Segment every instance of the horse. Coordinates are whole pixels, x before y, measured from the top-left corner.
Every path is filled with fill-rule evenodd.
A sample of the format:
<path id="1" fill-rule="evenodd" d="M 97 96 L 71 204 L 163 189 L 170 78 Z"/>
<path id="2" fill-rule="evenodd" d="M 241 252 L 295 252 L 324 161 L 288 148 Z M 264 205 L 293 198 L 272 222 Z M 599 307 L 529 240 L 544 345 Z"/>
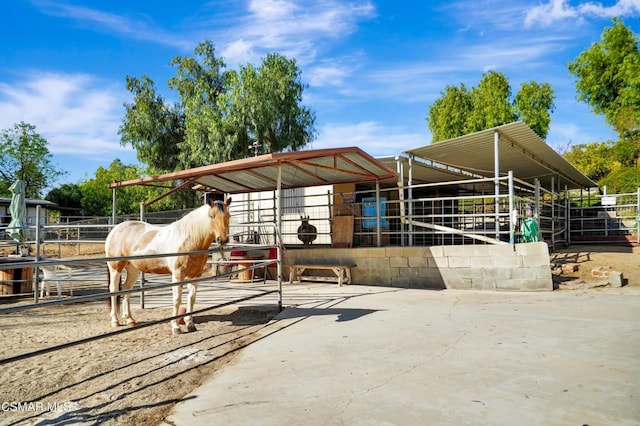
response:
<path id="1" fill-rule="evenodd" d="M 119 257 L 166 253 L 181 253 L 208 249 L 214 240 L 220 248 L 228 242 L 229 224 L 229 213 L 228 208 L 231 202 L 230 197 L 223 201 L 210 199 L 207 203 L 167 226 L 162 227 L 139 221 L 125 221 L 115 226 L 109 233 L 105 242 L 106 257 Z M 127 290 L 132 288 L 140 271 L 148 273 L 171 274 L 173 283 L 179 283 L 172 287 L 173 301 L 173 316 L 178 316 L 182 299 L 182 280 L 201 277 L 208 257 L 207 253 L 139 259 L 112 260 L 107 262 L 109 281 L 109 289 L 111 293 L 118 291 L 122 272 L 126 269 L 126 278 L 122 287 Z M 129 293 L 122 296 L 122 317 L 120 321 L 117 296 L 111 295 L 111 326 L 116 327 L 123 324 L 134 327 L 135 321 L 130 314 Z M 197 289 L 197 283 L 189 283 L 186 314 L 193 312 Z M 192 316 L 188 315 L 183 318 L 188 332 L 196 331 Z M 171 322 L 172 334 L 177 335 L 183 332 L 174 318 Z"/>

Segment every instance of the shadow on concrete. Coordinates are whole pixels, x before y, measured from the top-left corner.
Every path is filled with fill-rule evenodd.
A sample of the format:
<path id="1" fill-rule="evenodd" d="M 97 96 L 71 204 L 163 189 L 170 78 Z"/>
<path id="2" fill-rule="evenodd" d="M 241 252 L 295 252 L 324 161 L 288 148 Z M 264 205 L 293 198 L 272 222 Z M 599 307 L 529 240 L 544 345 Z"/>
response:
<path id="1" fill-rule="evenodd" d="M 372 309 L 351 309 L 333 308 L 313 307 L 309 308 L 291 307 L 285 310 L 279 315 L 277 319 L 282 320 L 282 319 L 305 318 L 316 316 L 337 316 L 336 322 L 344 322 L 358 319 L 364 316 L 379 311 Z"/>

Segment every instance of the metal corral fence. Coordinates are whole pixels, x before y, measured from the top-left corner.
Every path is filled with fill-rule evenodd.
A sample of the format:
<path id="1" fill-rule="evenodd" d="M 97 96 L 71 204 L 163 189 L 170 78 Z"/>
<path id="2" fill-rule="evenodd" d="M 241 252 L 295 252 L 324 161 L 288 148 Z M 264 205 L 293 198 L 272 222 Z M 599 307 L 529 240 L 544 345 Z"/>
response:
<path id="1" fill-rule="evenodd" d="M 570 199 L 570 233 L 572 241 L 588 243 L 617 242 L 639 242 L 640 228 L 639 212 L 640 188 L 637 193 L 613 194 L 586 193 L 582 192 L 574 194 Z"/>
<path id="2" fill-rule="evenodd" d="M 61 235 L 64 225 L 35 226 L 31 230 L 35 235 L 35 239 L 26 243 L 35 245 L 34 256 L 16 256 L 5 258 L 0 263 L 0 273 L 18 270 L 31 271 L 29 279 L 9 280 L 0 280 L 2 286 L 10 285 L 18 294 L 3 296 L 7 302 L 18 296 L 17 301 L 23 301 L 25 295 L 33 294 L 33 303 L 5 303 L 10 306 L 0 308 L 0 315 L 13 312 L 58 305 L 99 300 L 106 301 L 111 295 L 138 294 L 141 306 L 145 305 L 145 297 L 160 297 L 167 301 L 167 307 L 171 306 L 170 297 L 167 293 L 173 284 L 170 276 L 142 275 L 132 290 L 109 293 L 108 288 L 106 262 L 112 260 L 178 256 L 187 253 L 174 253 L 143 256 L 107 257 L 101 256 L 77 258 L 46 258 L 39 255 L 43 244 L 76 244 L 102 242 L 111 225 L 97 224 L 73 224 L 73 228 L 81 230 L 80 235 L 92 235 L 91 239 L 78 239 L 63 241 L 60 237 L 53 240 L 46 240 L 39 235 Z M 235 261 L 227 254 L 233 250 L 245 252 L 249 250 L 264 251 L 278 250 L 277 246 L 262 246 L 258 244 L 239 243 L 227 247 L 191 252 L 187 254 L 207 254 L 211 256 L 210 267 L 215 268 L 215 273 L 197 279 L 185 280 L 181 284 L 200 283 L 198 291 L 220 292 L 222 301 L 196 310 L 192 315 L 272 295 L 276 297 L 277 309 L 282 309 L 282 292 L 281 279 L 275 285 L 255 285 L 254 273 L 249 284 L 229 286 L 230 276 L 246 271 L 262 270 L 264 274 L 262 284 L 266 284 L 267 267 L 275 267 L 281 277 L 281 253 L 274 257 L 261 256 Z M 176 319 L 187 315 L 183 314 L 137 325 L 132 328 L 124 328 L 98 336 L 77 340 L 0 360 L 0 365 L 76 345 Z M 69 297 L 43 300 L 43 287 L 46 283 L 49 291 L 68 292 Z M 233 271 L 226 269 L 233 264 L 237 265 Z M 198 297 L 198 305 L 203 306 L 202 297 Z M 26 293 L 20 290 L 25 288 L 31 290 Z M 100 234 L 102 239 L 93 239 Z M 239 298 L 238 290 L 244 295 Z M 225 265 L 221 270 L 219 264 Z"/>
<path id="3" fill-rule="evenodd" d="M 299 231 L 303 218 L 308 217 L 317 234 L 312 244 L 354 247 L 379 246 L 419 246 L 498 243 L 502 242 L 515 243 L 522 242 L 521 226 L 527 210 L 531 209 L 540 229 L 539 238 L 553 247 L 580 242 L 639 242 L 639 229 L 640 193 L 592 197 L 592 203 L 576 203 L 581 191 L 549 190 L 514 178 L 510 175 L 498 179 L 499 195 L 495 195 L 496 180 L 483 178 L 452 182 L 422 184 L 389 188 L 357 188 L 348 192 L 339 192 L 330 187 L 285 190 L 282 202 L 282 238 L 286 245 L 303 244 Z M 259 236 L 261 244 L 274 243 L 273 235 L 261 229 L 262 224 L 275 222 L 277 200 L 272 192 L 248 195 L 231 205 L 235 223 L 247 232 Z M 352 217 L 352 223 L 346 231 L 337 226 L 345 216 Z"/>
<path id="4" fill-rule="evenodd" d="M 400 187 L 374 188 L 360 185 L 348 191 L 339 191 L 332 187 L 301 188 L 285 190 L 281 202 L 281 241 L 286 245 L 304 245 L 300 229 L 307 216 L 313 235 L 307 237 L 311 245 L 332 245 L 338 247 L 453 245 L 458 244 L 517 243 L 523 241 L 520 228 L 527 209 L 532 209 L 540 229 L 540 239 L 552 246 L 586 242 L 603 243 L 624 241 L 639 243 L 639 229 L 640 193 L 602 195 L 592 192 L 559 190 L 552 191 L 518 180 L 510 175 L 496 179 L 479 178 L 462 181 L 409 185 Z M 274 192 L 234 195 L 231 207 L 231 233 L 236 242 L 269 245 L 276 245 L 277 200 Z M 78 248 L 85 243 L 102 244 L 112 226 L 111 217 L 64 218 L 41 228 L 42 244 L 60 246 L 75 243 Z M 185 215 L 187 210 L 145 213 L 144 221 L 157 224 L 170 223 Z M 116 223 L 138 216 L 117 216 Z M 494 190 L 497 181 L 499 196 Z M 14 244 L 5 240 L 4 244 Z"/>

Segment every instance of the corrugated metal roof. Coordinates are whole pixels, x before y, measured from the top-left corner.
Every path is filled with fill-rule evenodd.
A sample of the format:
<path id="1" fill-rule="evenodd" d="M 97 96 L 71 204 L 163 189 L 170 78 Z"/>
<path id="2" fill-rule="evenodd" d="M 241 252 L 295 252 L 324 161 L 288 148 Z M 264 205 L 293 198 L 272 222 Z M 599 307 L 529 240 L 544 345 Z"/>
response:
<path id="1" fill-rule="evenodd" d="M 504 175 L 511 170 L 516 178 L 532 183 L 537 177 L 544 188 L 551 189 L 552 178 L 555 178 L 555 189 L 559 187 L 563 190 L 565 185 L 570 189 L 597 187 L 598 185 L 584 175 L 543 141 L 535 132 L 522 122 L 516 122 L 420 147 L 405 151 L 406 154 L 458 168 L 483 176 L 494 177 L 494 133 L 499 132 L 499 174 Z"/>
<path id="2" fill-rule="evenodd" d="M 396 173 L 357 147 L 341 148 L 273 153 L 155 176 L 121 182 L 113 182 L 109 188 L 114 188 L 132 185 L 154 185 L 163 182 L 187 182 L 193 185 L 202 185 L 205 189 L 228 193 L 256 192 L 276 189 L 278 168 L 281 167 L 282 189 L 342 183 L 369 182 L 394 178 Z"/>

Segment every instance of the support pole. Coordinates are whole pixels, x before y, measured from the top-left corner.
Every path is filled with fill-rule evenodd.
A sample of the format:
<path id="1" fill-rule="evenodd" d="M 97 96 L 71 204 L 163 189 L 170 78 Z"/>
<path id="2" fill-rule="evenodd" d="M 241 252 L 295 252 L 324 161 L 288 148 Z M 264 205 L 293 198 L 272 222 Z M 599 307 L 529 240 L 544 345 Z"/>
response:
<path id="1" fill-rule="evenodd" d="M 277 167 L 276 198 L 277 204 L 276 208 L 277 212 L 276 217 L 277 238 L 275 241 L 277 245 L 277 271 L 278 293 L 278 311 L 282 311 L 283 307 L 282 298 L 282 277 L 283 273 L 282 268 L 282 249 L 284 246 L 282 239 L 282 200 L 282 165 L 280 162 Z"/>
<path id="2" fill-rule="evenodd" d="M 111 225 L 114 226 L 116 225 L 116 189 L 115 186 L 112 190 L 112 221 Z"/>
<path id="3" fill-rule="evenodd" d="M 399 156 L 395 156 L 396 164 L 396 169 L 398 176 L 397 187 L 398 185 L 398 192 L 399 208 L 401 220 L 404 220 L 405 216 L 405 211 L 404 180 L 404 167 L 403 158 Z M 400 235 L 401 241 L 400 245 L 405 247 L 405 227 L 403 222 L 401 222 Z"/>
<path id="4" fill-rule="evenodd" d="M 535 205 L 533 209 L 533 215 L 534 219 L 538 222 L 539 226 L 538 227 L 538 240 L 543 242 L 542 233 L 542 229 L 540 217 L 540 212 L 541 208 L 540 205 L 540 182 L 538 178 L 535 178 L 534 182 L 535 184 L 534 197 L 534 201 Z"/>
<path id="5" fill-rule="evenodd" d="M 565 185 L 564 188 L 564 198 L 565 212 L 564 216 L 565 220 L 565 244 L 569 245 L 570 235 L 570 205 L 567 185 Z"/>
<path id="6" fill-rule="evenodd" d="M 36 208 L 35 229 L 35 242 L 36 240 L 35 258 L 36 264 L 40 259 L 40 239 L 41 241 L 40 232 L 40 222 L 41 206 L 37 204 Z M 38 303 L 38 295 L 39 273 L 39 267 L 34 267 L 33 281 L 34 299 L 34 303 Z"/>
<path id="7" fill-rule="evenodd" d="M 554 249 L 555 247 L 555 211 L 556 195 L 555 180 L 555 176 L 552 176 L 551 179 L 551 248 Z"/>
<path id="8" fill-rule="evenodd" d="M 410 220 L 408 229 L 409 233 L 409 246 L 413 246 L 414 227 L 412 222 L 413 218 L 413 155 L 408 160 L 408 188 L 409 186 L 408 193 L 409 204 L 408 209 L 408 215 Z"/>
<path id="9" fill-rule="evenodd" d="M 375 194 L 376 198 L 376 236 L 377 242 L 376 246 L 379 247 L 381 246 L 381 229 L 380 200 L 380 186 L 379 181 L 376 180 Z"/>
<path id="10" fill-rule="evenodd" d="M 495 200 L 494 198 L 495 218 L 495 239 L 499 241 L 499 209 L 500 185 L 499 180 L 500 176 L 499 153 L 499 133 L 496 129 L 494 132 L 494 192 Z"/>
<path id="11" fill-rule="evenodd" d="M 512 247 L 515 243 L 515 230 L 517 223 L 517 211 L 514 212 L 514 199 L 515 195 L 514 190 L 513 175 L 513 171 L 509 170 L 508 175 L 509 201 L 508 199 L 509 208 L 510 240 L 509 240 Z"/>
<path id="12" fill-rule="evenodd" d="M 145 277 L 144 272 L 140 272 L 140 308 L 143 309 L 145 308 L 145 298 L 144 289 Z M 140 221 L 144 222 L 145 220 L 145 203 L 141 202 L 140 205 Z"/>

